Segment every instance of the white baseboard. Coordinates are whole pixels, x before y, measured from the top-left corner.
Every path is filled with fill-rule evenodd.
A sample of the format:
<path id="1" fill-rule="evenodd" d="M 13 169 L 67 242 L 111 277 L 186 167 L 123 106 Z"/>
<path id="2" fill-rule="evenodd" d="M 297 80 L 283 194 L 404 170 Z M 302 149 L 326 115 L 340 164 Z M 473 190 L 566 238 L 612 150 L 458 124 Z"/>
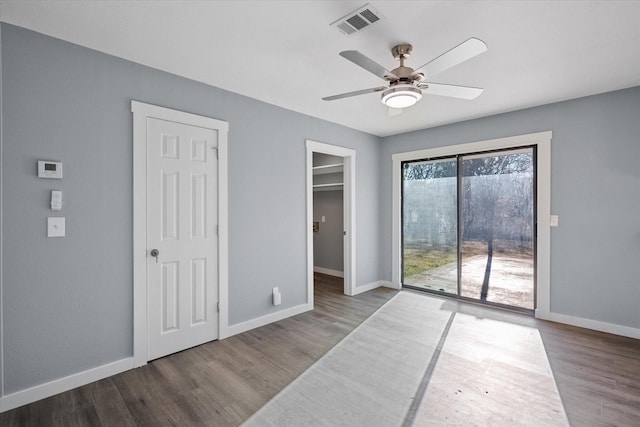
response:
<path id="1" fill-rule="evenodd" d="M 313 309 L 313 304 L 308 304 L 306 303 L 273 313 L 254 319 L 237 324 L 229 326 L 226 330 L 225 336 L 220 338 L 225 338 L 250 330 L 305 312 Z"/>
<path id="2" fill-rule="evenodd" d="M 352 296 L 354 296 L 382 286 L 380 281 L 376 281 L 378 282 L 374 282 L 363 285 L 357 286 L 354 288 Z"/>
<path id="3" fill-rule="evenodd" d="M 395 283 L 388 281 L 380 281 L 381 286 L 393 289 L 400 290 L 402 289 L 402 285 L 399 283 Z"/>
<path id="4" fill-rule="evenodd" d="M 337 277 L 344 278 L 344 272 L 314 266 L 314 272 L 333 276 Z"/>
<path id="5" fill-rule="evenodd" d="M 0 413 L 64 392 L 102 379 L 134 368 L 134 358 L 127 358 L 71 375 L 7 395 L 0 397 Z"/>
<path id="6" fill-rule="evenodd" d="M 536 311 L 535 317 L 538 318 L 555 322 L 567 324 L 593 330 L 636 339 L 640 339 L 640 329 L 589 319 L 563 314 L 557 313 Z"/>
<path id="7" fill-rule="evenodd" d="M 379 281 L 355 287 L 354 291 L 352 296 L 354 296 L 370 290 L 375 289 L 379 287 L 385 287 L 393 289 L 401 289 L 401 287 L 391 282 L 385 281 Z"/>

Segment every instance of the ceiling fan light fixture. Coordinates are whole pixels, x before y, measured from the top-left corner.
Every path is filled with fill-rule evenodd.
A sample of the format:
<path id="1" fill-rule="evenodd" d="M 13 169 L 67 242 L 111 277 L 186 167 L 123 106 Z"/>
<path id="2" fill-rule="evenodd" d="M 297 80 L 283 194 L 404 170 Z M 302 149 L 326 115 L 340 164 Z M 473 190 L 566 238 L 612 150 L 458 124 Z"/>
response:
<path id="1" fill-rule="evenodd" d="M 411 106 L 418 102 L 422 97 L 422 91 L 417 87 L 410 85 L 397 85 L 385 90 L 382 94 L 381 99 L 382 103 L 391 108 L 406 108 Z"/>

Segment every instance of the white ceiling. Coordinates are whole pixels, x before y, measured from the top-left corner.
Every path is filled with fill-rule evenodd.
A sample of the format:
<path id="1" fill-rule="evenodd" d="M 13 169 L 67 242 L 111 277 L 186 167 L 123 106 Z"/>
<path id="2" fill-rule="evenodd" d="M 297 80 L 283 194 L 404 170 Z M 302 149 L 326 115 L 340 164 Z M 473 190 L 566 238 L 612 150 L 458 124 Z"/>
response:
<path id="1" fill-rule="evenodd" d="M 14 1 L 0 0 L 0 20 L 296 111 L 380 136 L 390 135 L 640 85 L 640 1 L 369 1 L 386 19 L 359 33 L 348 38 L 328 24 L 365 4 L 367 0 L 353 1 L 310 0 L 267 1 Z M 417 67 L 471 37 L 479 38 L 489 46 L 487 52 L 429 79 L 434 82 L 483 87 L 485 92 L 473 102 L 429 95 L 399 116 L 388 117 L 377 93 L 328 102 L 320 100 L 324 96 L 384 85 L 383 81 L 339 56 L 341 50 L 358 50 L 390 70 L 396 67 L 389 48 L 400 42 L 412 42 L 414 50 L 406 65 Z"/>

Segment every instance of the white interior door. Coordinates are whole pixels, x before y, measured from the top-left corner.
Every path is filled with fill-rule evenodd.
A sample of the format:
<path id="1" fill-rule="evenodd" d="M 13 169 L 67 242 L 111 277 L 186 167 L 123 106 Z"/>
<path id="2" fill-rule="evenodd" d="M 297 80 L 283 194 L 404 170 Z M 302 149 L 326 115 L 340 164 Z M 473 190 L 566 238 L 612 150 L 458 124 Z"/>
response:
<path id="1" fill-rule="evenodd" d="M 218 241 L 217 228 L 218 224 L 217 161 L 218 134 L 215 130 L 164 120 L 147 118 L 147 304 L 148 326 L 148 361 L 192 347 L 218 338 Z"/>

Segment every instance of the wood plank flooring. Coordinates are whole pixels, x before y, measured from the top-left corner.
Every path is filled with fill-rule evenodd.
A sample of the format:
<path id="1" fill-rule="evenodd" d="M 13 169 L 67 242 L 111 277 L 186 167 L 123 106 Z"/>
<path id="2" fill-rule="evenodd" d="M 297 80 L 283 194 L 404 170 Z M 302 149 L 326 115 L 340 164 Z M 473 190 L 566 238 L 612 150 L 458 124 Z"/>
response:
<path id="1" fill-rule="evenodd" d="M 567 325 L 538 321 L 538 326 L 570 423 L 575 426 L 640 426 L 640 340 L 617 336 Z"/>
<path id="2" fill-rule="evenodd" d="M 157 360 L 145 366 L 0 414 L 0 426 L 169 426 L 238 426 L 335 345 L 394 295 L 397 291 L 381 288 L 353 297 L 342 295 L 342 279 L 316 274 L 315 310 L 220 341 L 210 343 Z M 640 340 L 636 340 L 543 321 L 532 321 L 538 328 L 570 422 L 574 426 L 640 426 Z M 490 425 L 492 420 L 473 419 L 474 425 Z M 466 310 L 478 310 L 475 306 L 463 305 Z M 499 319 L 499 314 L 485 314 Z"/>
<path id="3" fill-rule="evenodd" d="M 315 281 L 315 310 L 222 340 L 199 346 L 152 362 L 145 366 L 0 414 L 0 426 L 196 426 L 238 426 L 334 346 L 394 295 L 397 291 L 381 288 L 353 297 L 344 296 L 342 279 L 317 274 Z"/>

